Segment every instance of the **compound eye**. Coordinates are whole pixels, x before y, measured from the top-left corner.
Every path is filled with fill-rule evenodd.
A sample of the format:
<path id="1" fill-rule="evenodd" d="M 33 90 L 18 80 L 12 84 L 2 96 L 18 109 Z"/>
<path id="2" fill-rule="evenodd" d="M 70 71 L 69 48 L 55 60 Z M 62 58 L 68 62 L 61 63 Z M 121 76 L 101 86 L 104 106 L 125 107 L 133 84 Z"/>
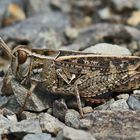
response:
<path id="1" fill-rule="evenodd" d="M 19 64 L 23 64 L 27 59 L 27 53 L 25 51 L 19 50 L 18 53 L 18 62 Z"/>

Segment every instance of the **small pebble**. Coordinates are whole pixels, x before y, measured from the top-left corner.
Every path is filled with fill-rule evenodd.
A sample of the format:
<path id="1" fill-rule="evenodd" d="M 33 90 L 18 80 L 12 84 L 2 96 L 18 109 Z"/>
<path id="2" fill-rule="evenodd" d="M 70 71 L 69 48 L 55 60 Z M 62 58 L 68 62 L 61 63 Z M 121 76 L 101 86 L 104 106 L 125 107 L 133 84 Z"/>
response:
<path id="1" fill-rule="evenodd" d="M 0 94 L 0 107 L 1 107 L 7 104 L 8 100 L 9 99 L 5 96 L 1 96 Z"/>
<path id="2" fill-rule="evenodd" d="M 16 115 L 15 114 L 13 115 L 7 115 L 6 117 L 11 121 L 14 123 L 16 123 L 18 121 Z"/>
<path id="3" fill-rule="evenodd" d="M 54 116 L 60 120 L 63 121 L 65 120 L 65 115 L 67 111 L 67 106 L 64 99 L 58 99 L 60 100 L 55 100 L 53 104 L 53 116 Z"/>
<path id="4" fill-rule="evenodd" d="M 38 116 L 39 118 L 39 120 L 41 128 L 43 132 L 49 133 L 53 135 L 57 135 L 59 131 L 63 129 L 65 126 L 65 124 L 60 121 L 56 118 L 47 113 L 42 113 Z"/>
<path id="5" fill-rule="evenodd" d="M 23 140 L 53 140 L 50 134 L 44 133 L 39 133 L 35 134 L 28 134 L 25 136 L 24 136 Z"/>
<path id="6" fill-rule="evenodd" d="M 125 99 L 121 99 L 116 101 L 110 105 L 110 109 L 115 111 L 118 110 L 129 110 L 129 107 Z"/>
<path id="7" fill-rule="evenodd" d="M 128 102 L 129 107 L 133 110 L 140 110 L 140 101 L 138 99 L 131 95 L 128 99 L 127 104 Z"/>
<path id="8" fill-rule="evenodd" d="M 99 9 L 99 14 L 101 18 L 105 20 L 106 19 L 110 19 L 112 16 L 112 14 L 109 8 L 105 7 L 107 8 L 104 8 L 100 10 Z"/>
<path id="9" fill-rule="evenodd" d="M 37 117 L 38 114 L 36 113 L 29 112 L 27 111 L 23 111 L 21 116 L 21 120 L 29 119 Z"/>
<path id="10" fill-rule="evenodd" d="M 127 22 L 129 25 L 136 26 L 139 24 L 140 24 L 140 10 L 136 11 L 135 10 L 129 18 L 128 18 Z"/>
<path id="11" fill-rule="evenodd" d="M 16 4 L 12 3 L 14 4 L 9 4 L 8 8 L 5 14 L 5 17 L 3 21 L 3 24 L 6 26 L 13 24 L 17 22 L 25 20 L 26 16 L 24 12 L 20 6 Z"/>
<path id="12" fill-rule="evenodd" d="M 61 130 L 57 136 L 56 140 L 95 140 L 95 138 L 91 135 L 92 134 L 83 130 L 78 130 L 73 128 L 67 127 L 65 127 L 62 131 Z"/>
<path id="13" fill-rule="evenodd" d="M 140 90 L 134 90 L 133 93 L 134 94 L 140 95 Z"/>
<path id="14" fill-rule="evenodd" d="M 80 116 L 78 112 L 72 109 L 70 109 L 66 112 L 65 119 L 65 124 L 70 127 L 77 128 L 81 127 L 80 126 Z"/>
<path id="15" fill-rule="evenodd" d="M 123 99 L 127 100 L 129 98 L 129 94 L 121 94 L 116 97 L 119 99 Z"/>
<path id="16" fill-rule="evenodd" d="M 86 129 L 90 129 L 91 128 L 93 124 L 91 120 L 87 119 L 82 119 L 80 120 L 81 124 L 80 127 Z"/>
<path id="17" fill-rule="evenodd" d="M 71 40 L 72 40 L 78 37 L 78 30 L 75 28 L 67 27 L 65 31 L 65 33 L 66 37 L 70 39 Z"/>
<path id="18" fill-rule="evenodd" d="M 87 106 L 83 108 L 83 112 L 84 114 L 93 112 L 93 110 L 91 106 Z"/>

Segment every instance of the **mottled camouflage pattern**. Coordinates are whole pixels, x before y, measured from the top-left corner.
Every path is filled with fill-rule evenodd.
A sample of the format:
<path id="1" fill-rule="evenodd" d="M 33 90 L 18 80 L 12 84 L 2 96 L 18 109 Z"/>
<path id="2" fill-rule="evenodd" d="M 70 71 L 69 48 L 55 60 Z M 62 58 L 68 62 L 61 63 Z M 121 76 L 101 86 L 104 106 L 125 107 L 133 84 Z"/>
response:
<path id="1" fill-rule="evenodd" d="M 131 90 L 138 89 L 140 85 L 140 58 L 135 56 L 111 56 L 85 53 L 81 52 L 65 51 L 60 51 L 34 49 L 26 51 L 28 49 L 23 49 L 19 47 L 19 49 L 31 54 L 28 55 L 32 58 L 31 63 L 31 67 L 27 77 L 25 76 L 26 80 L 40 82 L 42 83 L 42 87 L 51 92 L 57 94 L 61 93 L 67 96 L 68 95 L 75 94 L 75 85 L 77 85 L 79 92 L 80 96 L 85 98 L 92 97 L 108 92 L 126 92 Z"/>

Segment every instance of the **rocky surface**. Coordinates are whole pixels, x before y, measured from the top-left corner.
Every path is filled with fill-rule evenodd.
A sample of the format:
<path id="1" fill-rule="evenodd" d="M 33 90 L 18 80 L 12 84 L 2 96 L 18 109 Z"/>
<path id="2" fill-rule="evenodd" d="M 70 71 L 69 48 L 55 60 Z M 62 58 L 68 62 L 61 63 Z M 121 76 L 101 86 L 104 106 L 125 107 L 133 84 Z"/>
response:
<path id="1" fill-rule="evenodd" d="M 74 50 L 96 53 L 106 55 L 126 56 L 135 55 L 140 56 L 140 0 L 85 0 L 40 0 L 0 0 L 0 36 L 6 43 L 10 49 L 13 49 L 19 45 L 25 45 L 30 48 L 38 48 Z M 84 115 L 82 119 L 79 113 L 76 98 L 72 97 L 57 96 L 43 89 L 41 83 L 39 83 L 28 99 L 24 109 L 23 106 L 28 90 L 12 75 L 12 71 L 8 68 L 10 64 L 10 59 L 4 50 L 0 49 L 0 54 L 0 133 L 0 139 L 5 140 L 17 140 L 21 139 L 26 140 L 68 140 L 112 140 L 116 139 L 125 140 L 138 140 L 140 137 L 140 89 L 128 92 L 115 93 L 110 97 L 106 99 L 100 104 L 99 100 L 95 100 L 95 103 L 91 104 L 82 99 L 82 104 Z M 18 112 L 23 108 L 24 112 Z"/>
<path id="2" fill-rule="evenodd" d="M 90 119 L 91 121 L 91 126 L 90 131 L 93 136 L 98 139 L 139 139 L 139 131 L 140 127 L 139 125 L 140 121 L 139 114 L 140 116 L 140 112 L 130 111 L 94 111 L 94 113 L 88 115 L 86 119 Z"/>
<path id="3" fill-rule="evenodd" d="M 90 140 L 95 140 L 95 138 L 88 132 L 81 130 L 77 130 L 72 128 L 66 127 L 64 127 L 63 130 L 58 133 L 56 140 L 68 139 L 71 140 L 80 140 L 78 139 L 83 140 L 87 139 Z"/>
<path id="4" fill-rule="evenodd" d="M 42 133 L 38 133 L 36 134 L 28 134 L 25 136 L 24 136 L 23 140 L 53 140 L 53 139 L 50 134 Z"/>
<path id="5" fill-rule="evenodd" d="M 0 30 L 0 36 L 5 40 L 9 40 L 14 45 L 23 44 L 27 44 L 34 43 L 31 45 L 35 45 L 37 47 L 41 47 L 37 45 L 41 45 L 42 48 L 43 46 L 42 42 L 43 43 L 45 43 L 45 45 L 49 43 L 51 44 L 51 43 L 55 44 L 51 41 L 55 41 L 53 39 L 49 40 L 46 37 L 46 35 L 55 38 L 56 38 L 57 43 L 64 39 L 60 36 L 62 36 L 62 33 L 66 26 L 69 26 L 69 20 L 66 15 L 63 14 L 58 12 L 59 13 L 51 12 L 53 13 L 45 14 L 46 13 L 29 18 L 21 23 L 10 26 L 6 28 Z M 59 22 L 57 25 L 56 22 L 59 21 Z M 57 34 L 57 38 L 55 37 Z M 51 46 L 54 47 L 56 46 Z M 59 46 L 58 44 L 57 46 Z M 58 41 L 57 40 L 58 38 Z"/>

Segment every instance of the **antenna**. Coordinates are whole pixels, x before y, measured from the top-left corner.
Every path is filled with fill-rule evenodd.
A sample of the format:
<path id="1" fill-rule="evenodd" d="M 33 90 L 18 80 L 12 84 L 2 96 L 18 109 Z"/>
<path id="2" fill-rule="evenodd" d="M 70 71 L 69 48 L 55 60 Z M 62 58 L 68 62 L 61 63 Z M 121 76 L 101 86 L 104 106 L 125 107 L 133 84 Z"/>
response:
<path id="1" fill-rule="evenodd" d="M 4 50 L 8 55 L 10 58 L 15 58 L 15 56 L 13 55 L 11 50 L 2 39 L 0 36 L 0 46 L 3 50 L 4 48 Z"/>

